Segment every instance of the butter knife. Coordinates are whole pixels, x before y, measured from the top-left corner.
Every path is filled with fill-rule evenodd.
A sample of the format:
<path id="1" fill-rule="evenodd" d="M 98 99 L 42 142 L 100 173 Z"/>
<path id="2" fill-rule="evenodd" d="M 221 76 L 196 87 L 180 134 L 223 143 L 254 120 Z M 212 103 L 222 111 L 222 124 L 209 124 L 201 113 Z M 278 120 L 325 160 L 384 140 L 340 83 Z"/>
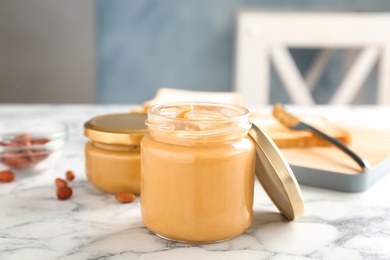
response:
<path id="1" fill-rule="evenodd" d="M 320 136 L 336 146 L 348 155 L 365 171 L 371 168 L 370 163 L 365 159 L 359 156 L 351 150 L 344 144 L 340 141 L 328 135 L 322 131 L 308 124 L 303 122 L 298 118 L 292 115 L 285 110 L 281 104 L 274 104 L 273 115 L 280 123 L 289 128 L 295 130 L 308 130 L 312 131 L 316 135 Z"/>

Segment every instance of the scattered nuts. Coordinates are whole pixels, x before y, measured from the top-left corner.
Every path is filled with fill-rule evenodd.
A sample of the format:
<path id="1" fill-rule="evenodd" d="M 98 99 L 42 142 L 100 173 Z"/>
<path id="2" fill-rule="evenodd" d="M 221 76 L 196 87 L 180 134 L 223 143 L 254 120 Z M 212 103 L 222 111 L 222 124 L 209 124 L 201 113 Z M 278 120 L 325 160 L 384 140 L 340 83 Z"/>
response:
<path id="1" fill-rule="evenodd" d="M 71 188 L 67 186 L 65 186 L 57 188 L 57 193 L 56 191 L 57 197 L 60 200 L 65 200 L 71 197 L 72 193 L 72 189 Z"/>
<path id="2" fill-rule="evenodd" d="M 131 193 L 119 193 L 121 194 L 117 194 L 115 198 L 116 198 L 116 200 L 122 203 L 130 203 L 135 200 L 135 195 Z"/>
<path id="3" fill-rule="evenodd" d="M 15 175 L 12 171 L 8 170 L 2 170 L 4 171 L 0 171 L 0 182 L 12 182 L 14 180 L 15 176 Z"/>
<path id="4" fill-rule="evenodd" d="M 55 184 L 58 188 L 67 186 L 67 185 L 66 181 L 60 178 L 56 178 L 55 180 Z"/>
<path id="5" fill-rule="evenodd" d="M 66 179 L 70 181 L 74 179 L 75 177 L 74 173 L 72 172 L 74 171 L 68 170 L 66 173 Z"/>
<path id="6" fill-rule="evenodd" d="M 57 198 L 60 200 L 65 200 L 71 197 L 71 196 L 73 192 L 72 190 L 68 185 L 66 180 L 68 180 L 69 181 L 73 180 L 75 177 L 75 176 L 73 172 L 74 171 L 68 170 L 65 175 L 67 179 L 65 180 L 61 178 L 56 178 L 55 180 L 55 184 L 57 188 L 56 195 L 57 193 Z"/>

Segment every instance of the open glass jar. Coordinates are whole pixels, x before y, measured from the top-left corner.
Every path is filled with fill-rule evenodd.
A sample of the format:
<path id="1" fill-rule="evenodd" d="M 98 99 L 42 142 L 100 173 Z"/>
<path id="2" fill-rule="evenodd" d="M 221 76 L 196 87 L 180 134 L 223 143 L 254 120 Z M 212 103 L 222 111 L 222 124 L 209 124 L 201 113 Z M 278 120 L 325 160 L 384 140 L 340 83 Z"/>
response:
<path id="1" fill-rule="evenodd" d="M 171 240 L 194 243 L 206 243 L 227 240 L 242 233 L 252 224 L 254 183 L 255 149 L 252 139 L 248 136 L 248 132 L 251 127 L 249 120 L 249 111 L 243 107 L 229 104 L 207 103 L 178 103 L 160 104 L 150 107 L 146 123 L 150 132 L 141 141 L 141 161 L 142 165 L 141 182 L 141 206 L 142 218 L 146 227 L 160 236 Z"/>
<path id="2" fill-rule="evenodd" d="M 135 114 L 123 113 L 121 114 L 110 114 L 98 116 L 93 118 L 84 124 L 84 135 L 90 139 L 85 146 L 86 175 L 91 184 L 102 191 L 115 194 L 125 192 L 130 192 L 138 195 L 140 192 L 140 166 L 141 161 L 140 154 L 140 141 L 147 131 L 145 123 L 146 115 L 142 114 Z"/>

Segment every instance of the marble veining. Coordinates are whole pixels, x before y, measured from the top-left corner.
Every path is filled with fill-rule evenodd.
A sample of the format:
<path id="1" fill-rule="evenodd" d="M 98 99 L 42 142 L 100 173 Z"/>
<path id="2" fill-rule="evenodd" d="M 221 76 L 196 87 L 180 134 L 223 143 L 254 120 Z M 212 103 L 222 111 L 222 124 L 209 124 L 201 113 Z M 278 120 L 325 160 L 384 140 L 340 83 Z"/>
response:
<path id="1" fill-rule="evenodd" d="M 257 181 L 255 189 L 254 218 L 252 226 L 243 234 L 231 240 L 214 244 L 192 245 L 168 241 L 158 237 L 144 227 L 141 219 L 139 197 L 132 204 L 121 204 L 116 201 L 113 195 L 100 192 L 90 185 L 85 176 L 84 163 L 84 144 L 87 140 L 83 135 L 83 123 L 94 116 L 112 112 L 128 112 L 132 107 L 124 105 L 0 105 L 0 120 L 8 118 L 43 118 L 65 122 L 69 126 L 70 136 L 68 143 L 63 150 L 62 156 L 55 166 L 46 172 L 29 176 L 17 176 L 13 183 L 0 183 L 0 259 L 125 259 L 268 259 L 272 260 L 289 259 L 293 260 L 316 259 L 390 259 L 390 174 L 366 191 L 359 193 L 344 193 L 301 185 L 302 192 L 305 202 L 305 215 L 294 222 L 287 222 L 278 212 Z M 312 112 L 331 116 L 333 120 L 361 124 L 363 115 L 371 125 L 390 130 L 390 123 L 380 120 L 390 113 L 390 107 L 374 107 L 368 106 L 327 108 L 322 106 L 314 108 Z M 62 201 L 56 200 L 54 178 L 63 176 L 67 169 L 72 169 L 76 175 L 76 179 L 70 183 L 74 193 L 70 200 Z M 291 107 L 297 112 L 304 110 L 304 107 Z M 255 109 L 269 110 L 269 106 Z"/>

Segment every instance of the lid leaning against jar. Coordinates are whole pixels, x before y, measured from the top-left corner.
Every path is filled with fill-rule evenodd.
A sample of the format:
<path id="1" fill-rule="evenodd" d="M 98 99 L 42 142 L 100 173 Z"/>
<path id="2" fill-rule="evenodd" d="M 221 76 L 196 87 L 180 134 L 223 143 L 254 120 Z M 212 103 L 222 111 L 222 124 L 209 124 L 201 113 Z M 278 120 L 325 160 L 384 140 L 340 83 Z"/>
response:
<path id="1" fill-rule="evenodd" d="M 252 127 L 249 131 L 249 134 L 255 142 L 256 146 L 256 166 L 255 173 L 261 184 L 273 202 L 279 210 L 287 219 L 291 221 L 296 219 L 303 215 L 304 211 L 304 204 L 300 189 L 295 177 L 290 167 L 279 149 L 271 139 L 252 122 Z"/>
<path id="2" fill-rule="evenodd" d="M 139 145 L 142 138 L 147 132 L 147 128 L 145 124 L 146 114 L 140 114 L 122 113 L 120 114 L 108 114 L 95 117 L 91 119 L 84 124 L 84 135 L 90 139 L 94 141 L 108 144 L 127 145 Z"/>

